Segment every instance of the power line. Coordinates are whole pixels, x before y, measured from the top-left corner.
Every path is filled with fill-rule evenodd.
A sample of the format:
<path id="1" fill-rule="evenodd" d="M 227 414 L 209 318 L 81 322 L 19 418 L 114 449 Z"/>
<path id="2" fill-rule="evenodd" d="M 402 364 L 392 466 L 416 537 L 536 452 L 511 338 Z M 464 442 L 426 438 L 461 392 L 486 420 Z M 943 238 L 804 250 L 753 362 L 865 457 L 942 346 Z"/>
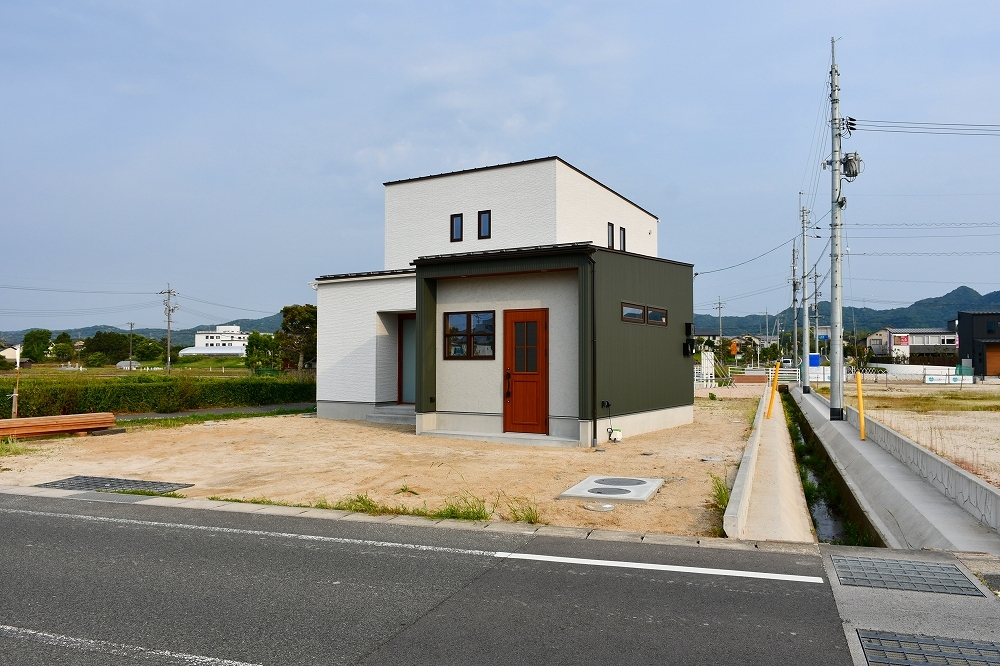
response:
<path id="1" fill-rule="evenodd" d="M 714 269 L 709 271 L 695 272 L 695 276 L 719 272 L 742 266 L 765 256 L 783 247 L 798 238 L 798 233 L 796 235 L 777 246 L 753 258 L 734 265 L 718 269 Z"/>
<path id="2" fill-rule="evenodd" d="M 251 312 L 266 314 L 274 314 L 272 312 L 245 308 L 221 304 L 198 299 L 182 293 L 177 296 L 200 303 L 212 305 L 229 309 L 240 310 Z"/>
<path id="3" fill-rule="evenodd" d="M 0 285 L 0 289 L 51 292 L 89 294 L 135 295 L 154 295 L 158 292 L 142 292 L 120 291 L 63 289 L 40 287 L 36 287 L 9 285 Z"/>
<path id="4" fill-rule="evenodd" d="M 992 222 L 944 222 L 918 223 L 900 222 L 898 223 L 850 223 L 848 226 L 863 228 L 867 227 L 872 228 L 893 228 L 897 227 L 904 228 L 967 228 L 1000 227 L 1000 223 Z"/>
<path id="5" fill-rule="evenodd" d="M 886 252 L 864 253 L 852 253 L 856 256 L 970 256 L 993 255 L 1000 255 L 1000 251 L 965 251 L 963 252 Z"/>

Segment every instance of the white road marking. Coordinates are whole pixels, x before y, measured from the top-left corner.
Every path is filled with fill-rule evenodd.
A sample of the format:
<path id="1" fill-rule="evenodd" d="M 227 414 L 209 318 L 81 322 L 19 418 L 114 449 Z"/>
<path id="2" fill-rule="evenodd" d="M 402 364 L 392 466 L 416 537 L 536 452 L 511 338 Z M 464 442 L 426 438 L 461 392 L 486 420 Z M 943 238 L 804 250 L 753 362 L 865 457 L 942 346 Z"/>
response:
<path id="1" fill-rule="evenodd" d="M 712 575 L 811 583 L 824 583 L 822 577 L 772 573 L 635 562 L 578 558 L 456 548 L 395 542 L 334 537 L 210 526 L 72 514 L 44 512 L 16 509 L 0 508 L 0 513 L 27 515 L 70 519 L 113 524 L 181 529 L 219 533 L 280 538 L 317 542 L 399 549 L 467 555 L 593 566 L 639 569 L 706 575 Z"/>
<path id="2" fill-rule="evenodd" d="M 819 577 L 748 571 L 683 566 L 625 561 L 618 561 L 552 556 L 527 553 L 499 553 L 495 556 L 512 559 L 583 565 L 649 570 L 708 575 L 750 578 L 809 583 L 824 583 L 823 578 Z"/>
<path id="3" fill-rule="evenodd" d="M 261 666 L 257 664 L 163 650 L 147 649 L 143 647 L 104 641 L 78 638 L 6 625 L 0 625 L 0 637 L 30 640 L 57 647 L 117 656 L 142 659 L 154 659 L 161 663 L 200 666 Z"/>

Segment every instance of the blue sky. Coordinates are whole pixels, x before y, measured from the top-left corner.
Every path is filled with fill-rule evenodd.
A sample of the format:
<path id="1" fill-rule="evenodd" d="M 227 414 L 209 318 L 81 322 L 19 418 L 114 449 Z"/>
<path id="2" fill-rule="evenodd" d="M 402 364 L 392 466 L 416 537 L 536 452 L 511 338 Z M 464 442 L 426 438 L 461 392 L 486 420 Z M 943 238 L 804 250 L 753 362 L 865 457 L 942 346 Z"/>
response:
<path id="1" fill-rule="evenodd" d="M 0 289 L 0 330 L 109 324 L 163 325 L 162 307 L 145 307 L 168 282 L 184 295 L 244 310 L 182 300 L 181 327 L 221 320 L 274 312 L 284 304 L 314 300 L 308 281 L 320 274 L 381 268 L 383 181 L 556 154 L 660 216 L 660 256 L 691 262 L 704 271 L 739 263 L 798 233 L 797 198 L 802 189 L 819 219 L 828 209 L 829 180 L 813 144 L 825 105 L 830 36 L 837 35 L 844 113 L 860 118 L 939 122 L 1000 123 L 1000 7 L 994 3 L 771 3 L 757 8 L 724 3 L 468 3 L 0 2 L 0 195 L 0 284 L 137 294 L 88 294 Z M 847 224 L 958 221 L 995 222 L 1000 195 L 999 138 L 857 133 L 844 146 L 861 152 L 867 171 L 845 190 Z M 997 256 L 855 257 L 849 263 L 847 296 L 879 308 L 940 294 L 964 283 L 984 292 L 1000 289 Z M 725 315 L 778 310 L 789 305 L 790 245 L 745 267 L 697 277 L 694 296 L 700 313 L 718 296 L 727 302 Z M 996 228 L 924 231 L 944 238 L 860 238 L 900 233 L 848 228 L 851 252 L 992 250 L 999 247 Z M 811 241 L 814 261 L 826 239 Z"/>

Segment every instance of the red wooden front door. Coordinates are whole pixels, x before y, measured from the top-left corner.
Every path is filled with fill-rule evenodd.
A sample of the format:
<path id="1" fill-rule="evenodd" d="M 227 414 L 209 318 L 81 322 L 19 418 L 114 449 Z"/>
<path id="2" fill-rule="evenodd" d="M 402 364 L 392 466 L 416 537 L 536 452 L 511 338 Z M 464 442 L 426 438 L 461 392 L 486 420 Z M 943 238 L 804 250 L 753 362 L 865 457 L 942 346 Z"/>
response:
<path id="1" fill-rule="evenodd" d="M 547 333 L 548 309 L 504 310 L 504 431 L 548 434 L 548 338 Z"/>

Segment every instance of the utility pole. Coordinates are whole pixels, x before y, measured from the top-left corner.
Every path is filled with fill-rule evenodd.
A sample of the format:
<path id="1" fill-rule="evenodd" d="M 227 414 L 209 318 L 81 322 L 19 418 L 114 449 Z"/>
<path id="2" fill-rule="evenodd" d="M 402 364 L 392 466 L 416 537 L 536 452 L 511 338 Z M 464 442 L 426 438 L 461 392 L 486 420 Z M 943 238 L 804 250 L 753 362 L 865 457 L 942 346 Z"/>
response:
<path id="1" fill-rule="evenodd" d="M 129 365 L 128 369 L 131 371 L 133 368 L 132 360 L 133 358 L 133 347 L 132 342 L 133 338 L 134 322 L 128 322 L 130 327 L 129 342 Z"/>
<path id="2" fill-rule="evenodd" d="M 839 73 L 835 58 L 835 39 L 831 37 L 831 61 L 830 84 L 832 148 L 831 163 L 831 268 L 830 359 L 831 365 L 830 420 L 835 421 L 843 420 L 843 347 L 841 213 L 844 203 L 841 192 L 842 185 L 841 174 L 841 147 L 842 133 L 839 103 Z"/>
<path id="3" fill-rule="evenodd" d="M 814 340 L 817 348 L 817 352 L 821 352 L 819 342 L 819 331 L 820 313 L 818 307 L 818 298 L 820 295 L 818 288 L 818 271 L 813 272 L 814 290 L 813 296 L 814 304 L 813 309 L 815 318 L 814 329 Z"/>
<path id="4" fill-rule="evenodd" d="M 802 365 L 800 366 L 802 391 L 806 393 L 810 393 L 809 374 L 810 342 L 809 336 L 808 297 L 808 269 L 807 241 L 808 237 L 807 222 L 809 211 L 800 205 L 802 193 L 800 191 L 799 198 L 800 215 L 802 228 L 802 325 L 803 329 L 802 340 Z"/>
<path id="5" fill-rule="evenodd" d="M 722 310 L 725 305 L 721 300 L 721 298 L 719 298 L 717 305 L 713 307 L 718 310 L 719 331 L 720 345 L 722 338 L 723 334 L 722 319 Z"/>
<path id="6" fill-rule="evenodd" d="M 794 363 L 795 367 L 799 367 L 798 314 L 798 289 L 799 287 L 797 275 L 797 245 L 793 242 L 792 255 L 792 266 L 793 305 L 792 309 L 793 327 L 793 347 Z"/>
<path id="7" fill-rule="evenodd" d="M 167 319 L 167 337 L 166 360 L 166 372 L 170 375 L 171 367 L 171 332 L 172 314 L 178 309 L 178 305 L 172 305 L 171 298 L 177 296 L 177 292 L 171 289 L 168 282 L 167 290 L 158 293 L 165 295 L 164 303 L 165 307 L 165 312 Z"/>

